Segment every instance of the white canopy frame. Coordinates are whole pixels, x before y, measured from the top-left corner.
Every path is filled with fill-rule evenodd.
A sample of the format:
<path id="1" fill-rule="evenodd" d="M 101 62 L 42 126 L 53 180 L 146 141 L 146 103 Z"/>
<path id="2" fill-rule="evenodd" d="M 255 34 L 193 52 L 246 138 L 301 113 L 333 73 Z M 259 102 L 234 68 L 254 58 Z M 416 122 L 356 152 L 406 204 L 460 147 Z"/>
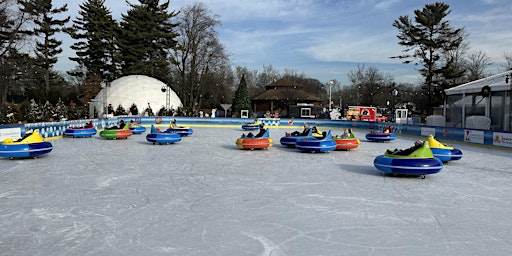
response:
<path id="1" fill-rule="evenodd" d="M 115 111 L 119 105 L 125 108 L 127 112 L 134 103 L 137 107 L 140 115 L 144 115 L 144 110 L 150 107 L 155 114 L 163 107 L 165 108 L 168 100 L 171 109 L 177 109 L 178 107 L 182 107 L 182 103 L 177 94 L 173 91 L 164 83 L 154 78 L 143 75 L 131 75 L 116 79 L 110 83 L 110 86 L 105 86 L 91 102 L 92 102 L 98 111 L 98 116 L 105 116 L 105 106 L 111 103 Z M 162 92 L 162 88 L 164 87 L 171 91 Z M 167 95 L 170 97 L 167 99 Z"/>
<path id="2" fill-rule="evenodd" d="M 469 117 L 476 116 L 483 116 L 491 119 L 491 129 L 495 130 L 512 131 L 512 108 L 511 104 L 512 98 L 512 70 L 505 72 L 454 87 L 444 91 L 446 96 L 442 114 L 447 118 L 446 126 L 465 128 Z"/>

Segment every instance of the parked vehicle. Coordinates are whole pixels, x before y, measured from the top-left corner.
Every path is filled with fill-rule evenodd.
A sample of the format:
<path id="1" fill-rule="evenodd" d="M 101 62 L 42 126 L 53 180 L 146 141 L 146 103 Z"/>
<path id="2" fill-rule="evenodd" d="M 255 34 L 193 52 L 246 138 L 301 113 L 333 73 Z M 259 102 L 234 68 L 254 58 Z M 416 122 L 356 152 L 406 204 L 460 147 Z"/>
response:
<path id="1" fill-rule="evenodd" d="M 376 107 L 358 106 L 349 106 L 346 115 L 346 119 L 349 120 L 371 121 L 378 122 L 387 122 L 388 118 L 380 113 L 378 111 Z"/>

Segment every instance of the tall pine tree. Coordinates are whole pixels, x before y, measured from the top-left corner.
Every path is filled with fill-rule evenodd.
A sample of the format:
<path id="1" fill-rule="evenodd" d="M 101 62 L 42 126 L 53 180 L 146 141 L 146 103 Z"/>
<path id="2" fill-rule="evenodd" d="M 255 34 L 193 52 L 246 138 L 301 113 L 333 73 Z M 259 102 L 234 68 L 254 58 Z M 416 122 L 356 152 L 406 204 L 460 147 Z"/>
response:
<path id="1" fill-rule="evenodd" d="M 239 84 L 239 85 L 235 93 L 235 95 L 233 101 L 233 110 L 236 115 L 239 115 L 241 112 L 241 110 L 248 110 L 249 112 L 249 116 L 252 116 L 252 110 L 251 103 L 249 98 L 247 85 L 246 82 L 245 77 L 243 74 Z"/>
<path id="2" fill-rule="evenodd" d="M 168 13 L 169 0 L 160 5 L 158 0 L 139 0 L 139 5 L 129 3 L 130 8 L 126 15 L 122 15 L 121 28 L 118 43 L 121 59 L 121 67 L 123 75 L 141 74 L 153 77 L 165 82 L 170 83 L 169 70 L 170 63 L 175 61 L 169 59 L 169 51 L 176 47 L 176 39 L 177 35 L 174 30 L 177 25 L 170 20 L 177 15 L 173 12 Z"/>
<path id="3" fill-rule="evenodd" d="M 78 70 L 85 70 L 88 74 L 81 74 L 71 73 L 71 75 L 79 76 L 92 77 L 97 76 L 104 81 L 107 78 L 112 79 L 116 77 L 115 72 L 115 50 L 114 41 L 118 27 L 117 21 L 113 20 L 111 12 L 105 6 L 105 0 L 89 0 L 80 5 L 79 16 L 73 21 L 73 25 L 67 31 L 73 39 L 78 40 L 71 47 L 76 53 L 77 57 L 70 57 L 70 60 L 77 62 L 82 69 Z"/>
<path id="4" fill-rule="evenodd" d="M 0 5 L 0 58 L 7 54 L 11 47 L 14 43 L 16 38 L 17 31 L 16 30 L 16 21 L 11 17 L 8 16 L 10 11 L 7 7 L 7 5 Z"/>
<path id="5" fill-rule="evenodd" d="M 415 16 L 414 23 L 407 15 L 401 16 L 393 22 L 393 26 L 398 29 L 399 33 L 397 36 L 400 45 L 406 47 L 403 54 L 392 58 L 402 59 L 404 64 L 413 63 L 422 67 L 418 70 L 425 79 L 425 84 L 428 91 L 430 108 L 432 108 L 434 88 L 443 82 L 441 81 L 435 81 L 439 74 L 446 74 L 452 63 L 448 62 L 442 63 L 444 53 L 458 48 L 463 40 L 463 29 L 456 29 L 452 28 L 449 21 L 445 20 L 446 16 L 450 13 L 449 5 L 441 2 L 437 2 L 432 4 L 426 4 L 422 10 L 414 10 Z"/>
<path id="6" fill-rule="evenodd" d="M 53 16 L 66 12 L 68 9 L 66 4 L 58 8 L 54 8 L 52 4 L 52 0 L 18 0 L 22 7 L 21 11 L 30 15 L 33 19 L 34 26 L 33 31 L 24 31 L 28 34 L 36 36 L 36 48 L 35 47 L 36 60 L 35 65 L 43 70 L 44 84 L 42 88 L 42 94 L 44 98 L 48 98 L 50 91 L 51 70 L 53 66 L 58 60 L 58 54 L 62 53 L 62 48 L 60 48 L 62 41 L 56 39 L 55 34 L 63 31 L 65 24 L 70 20 L 69 16 L 63 19 L 57 19 Z"/>

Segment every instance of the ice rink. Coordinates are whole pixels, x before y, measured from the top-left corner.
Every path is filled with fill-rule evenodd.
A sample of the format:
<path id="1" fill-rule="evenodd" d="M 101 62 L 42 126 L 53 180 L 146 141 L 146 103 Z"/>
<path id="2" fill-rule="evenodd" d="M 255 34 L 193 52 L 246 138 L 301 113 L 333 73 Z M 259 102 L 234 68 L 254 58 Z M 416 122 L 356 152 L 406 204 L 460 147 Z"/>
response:
<path id="1" fill-rule="evenodd" d="M 441 172 L 421 178 L 384 175 L 373 166 L 373 159 L 389 148 L 408 148 L 420 137 L 398 136 L 397 140 L 387 143 L 365 141 L 366 130 L 354 130 L 355 135 L 362 141 L 358 149 L 325 153 L 303 153 L 280 145 L 279 140 L 288 129 L 271 128 L 270 133 L 275 145 L 267 150 L 239 150 L 234 142 L 243 133 L 242 129 L 193 127 L 194 134 L 173 145 L 152 145 L 145 140 L 146 133 L 123 140 L 105 140 L 96 135 L 91 138 L 64 138 L 51 141 L 54 151 L 40 158 L 16 160 L 0 159 L 0 255 L 148 255 L 209 256 L 216 255 L 243 256 L 396 255 L 512 255 L 512 150 L 485 147 L 445 141 L 463 152 L 463 159 L 445 164 Z M 336 129 L 333 134 L 342 134 L 341 129 Z"/>

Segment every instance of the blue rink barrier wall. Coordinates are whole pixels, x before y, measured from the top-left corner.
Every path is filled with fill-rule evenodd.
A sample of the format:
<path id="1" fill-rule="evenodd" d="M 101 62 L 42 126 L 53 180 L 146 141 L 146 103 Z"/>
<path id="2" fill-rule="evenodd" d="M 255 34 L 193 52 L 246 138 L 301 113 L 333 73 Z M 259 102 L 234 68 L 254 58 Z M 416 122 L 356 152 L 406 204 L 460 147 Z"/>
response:
<path id="1" fill-rule="evenodd" d="M 367 130 L 377 130 L 382 131 L 387 126 L 392 127 L 394 133 L 399 134 L 422 137 L 432 134 L 441 141 L 447 140 L 507 148 L 512 148 L 512 132 L 471 129 L 418 125 L 401 124 L 378 122 L 334 120 L 283 118 L 257 118 L 269 128 L 292 128 L 300 130 L 304 125 L 313 126 L 325 127 L 333 130 L 333 135 L 342 134 L 342 129 L 347 128 Z M 111 126 L 118 125 L 120 119 L 122 119 L 127 123 L 132 120 L 140 124 L 147 126 L 154 124 L 161 126 L 165 126 L 169 125 L 171 121 L 176 120 L 179 125 L 202 126 L 239 126 L 241 131 L 241 125 L 247 123 L 252 123 L 255 119 L 245 118 L 205 118 L 183 117 L 151 117 L 129 116 L 119 116 L 119 117 L 99 119 L 88 119 L 68 121 L 35 123 L 16 125 L 12 126 L 1 125 L 0 129 L 18 127 L 20 127 L 22 135 L 27 131 L 38 129 L 44 138 L 48 138 L 62 136 L 67 128 L 77 126 L 82 126 L 92 120 L 96 129 L 100 130 Z"/>

